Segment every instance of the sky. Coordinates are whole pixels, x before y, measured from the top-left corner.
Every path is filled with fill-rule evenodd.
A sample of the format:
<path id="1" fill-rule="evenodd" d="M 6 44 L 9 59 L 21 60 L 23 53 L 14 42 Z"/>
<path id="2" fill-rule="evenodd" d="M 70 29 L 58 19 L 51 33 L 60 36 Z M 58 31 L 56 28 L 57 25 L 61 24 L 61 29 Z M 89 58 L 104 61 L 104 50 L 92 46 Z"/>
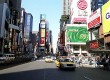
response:
<path id="1" fill-rule="evenodd" d="M 62 11 L 62 0 L 22 0 L 22 2 L 21 7 L 24 8 L 27 13 L 31 13 L 33 16 L 33 31 L 38 31 L 39 27 L 38 29 L 40 20 L 40 14 L 46 14 L 46 18 L 49 23 L 49 30 L 52 30 L 53 40 L 53 42 L 54 52 L 57 45 L 58 34 L 60 27 L 60 23 L 59 22 L 61 17 Z"/>

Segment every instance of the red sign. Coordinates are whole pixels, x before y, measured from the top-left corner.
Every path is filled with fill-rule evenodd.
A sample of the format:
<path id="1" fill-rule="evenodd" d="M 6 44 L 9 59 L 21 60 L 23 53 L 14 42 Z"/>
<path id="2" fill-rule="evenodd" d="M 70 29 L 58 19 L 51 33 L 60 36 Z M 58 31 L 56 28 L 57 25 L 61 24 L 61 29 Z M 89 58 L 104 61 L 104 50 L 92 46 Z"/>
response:
<path id="1" fill-rule="evenodd" d="M 87 7 L 88 6 L 86 1 L 84 0 L 79 0 L 77 4 L 77 7 L 82 10 L 85 10 Z"/>
<path id="2" fill-rule="evenodd" d="M 44 44 L 45 42 L 45 38 L 41 38 L 40 43 L 40 44 Z"/>
<path id="3" fill-rule="evenodd" d="M 87 22 L 86 18 L 75 18 L 74 17 L 73 22 Z"/>
<path id="4" fill-rule="evenodd" d="M 49 35 L 47 31 L 46 33 L 46 37 L 47 39 Z"/>
<path id="5" fill-rule="evenodd" d="M 90 49 L 94 49 L 98 48 L 98 42 L 91 42 L 90 45 Z"/>
<path id="6" fill-rule="evenodd" d="M 101 19 L 100 20 L 100 16 L 98 17 L 92 21 L 88 23 L 88 27 L 89 29 L 94 27 L 99 24 Z"/>
<path id="7" fill-rule="evenodd" d="M 99 24 L 101 23 L 101 12 L 99 8 L 98 10 L 97 10 L 90 15 L 88 22 L 88 29 L 95 27 Z"/>

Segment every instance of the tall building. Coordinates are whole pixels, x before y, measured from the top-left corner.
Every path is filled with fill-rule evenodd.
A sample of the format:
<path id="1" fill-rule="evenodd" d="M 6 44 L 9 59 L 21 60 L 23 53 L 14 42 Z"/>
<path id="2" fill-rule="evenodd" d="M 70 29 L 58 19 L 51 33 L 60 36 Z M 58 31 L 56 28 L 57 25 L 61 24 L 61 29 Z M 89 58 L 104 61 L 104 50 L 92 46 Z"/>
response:
<path id="1" fill-rule="evenodd" d="M 104 3 L 105 4 L 108 0 L 91 0 L 91 11 L 93 12 L 97 10 L 97 9 L 102 7 Z"/>
<path id="2" fill-rule="evenodd" d="M 31 41 L 32 30 L 33 22 L 33 17 L 31 13 L 26 13 L 25 11 L 25 20 L 24 33 L 24 37 L 26 41 L 27 43 L 27 41 Z"/>
<path id="3" fill-rule="evenodd" d="M 5 50 L 5 52 L 15 52 L 13 51 L 17 50 L 18 40 L 17 39 L 19 38 L 17 38 L 19 30 L 19 26 L 20 16 L 21 2 L 21 0 L 15 0 L 17 1 L 13 0 L 0 0 L 0 4 L 4 4 L 4 7 L 6 4 L 8 8 L 3 11 L 1 12 L 4 12 L 6 10 L 6 13 L 4 13 L 4 17 L 8 18 L 9 16 L 9 19 L 5 21 L 4 26 L 5 28 L 6 26 L 6 30 L 2 29 L 2 31 L 4 31 L 3 35 L 7 35 L 5 36 L 7 37 L 1 40 L 0 41 L 1 42 L 3 42 L 2 47 L 2 54 Z M 7 12 L 10 12 L 9 15 Z M 2 26 L 3 28 L 3 25 Z"/>
<path id="4" fill-rule="evenodd" d="M 69 15 L 70 13 L 70 9 L 71 1 L 73 0 L 62 0 L 63 4 L 63 15 Z"/>

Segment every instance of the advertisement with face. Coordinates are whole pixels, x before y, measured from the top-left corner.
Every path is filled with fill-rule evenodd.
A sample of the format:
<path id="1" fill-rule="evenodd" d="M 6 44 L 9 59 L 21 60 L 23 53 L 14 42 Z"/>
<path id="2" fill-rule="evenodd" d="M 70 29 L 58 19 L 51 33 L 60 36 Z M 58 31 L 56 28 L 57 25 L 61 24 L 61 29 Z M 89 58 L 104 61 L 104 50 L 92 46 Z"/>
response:
<path id="1" fill-rule="evenodd" d="M 87 18 L 88 20 L 90 13 L 91 15 L 91 2 L 90 1 L 92 0 L 74 0 L 73 2 L 72 0 L 71 11 L 71 24 L 73 24 L 75 22 L 87 22 Z"/>
<path id="2" fill-rule="evenodd" d="M 110 31 L 110 1 L 107 2 L 107 3 L 102 6 L 102 19 L 103 31 L 104 35 L 107 35 Z"/>
<path id="3" fill-rule="evenodd" d="M 79 27 L 81 26 L 67 26 L 66 35 L 66 41 L 67 43 L 71 43 L 71 44 L 75 42 L 76 43 L 86 43 L 84 42 L 88 41 L 89 38 L 87 28 L 86 27 L 88 26 Z"/>

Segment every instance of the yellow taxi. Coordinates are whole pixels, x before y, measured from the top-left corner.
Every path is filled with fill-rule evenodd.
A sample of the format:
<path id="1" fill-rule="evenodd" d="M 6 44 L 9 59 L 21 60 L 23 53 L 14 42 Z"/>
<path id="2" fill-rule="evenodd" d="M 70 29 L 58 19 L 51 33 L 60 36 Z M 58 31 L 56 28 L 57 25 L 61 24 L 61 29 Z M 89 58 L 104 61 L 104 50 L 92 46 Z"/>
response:
<path id="1" fill-rule="evenodd" d="M 53 60 L 51 56 L 46 56 L 45 58 L 45 62 L 53 62 Z"/>
<path id="2" fill-rule="evenodd" d="M 66 68 L 75 70 L 76 68 L 76 64 L 72 61 L 70 60 L 72 59 L 66 58 L 61 58 L 63 59 L 58 59 L 55 61 L 56 65 L 59 69 L 66 69 Z"/>

